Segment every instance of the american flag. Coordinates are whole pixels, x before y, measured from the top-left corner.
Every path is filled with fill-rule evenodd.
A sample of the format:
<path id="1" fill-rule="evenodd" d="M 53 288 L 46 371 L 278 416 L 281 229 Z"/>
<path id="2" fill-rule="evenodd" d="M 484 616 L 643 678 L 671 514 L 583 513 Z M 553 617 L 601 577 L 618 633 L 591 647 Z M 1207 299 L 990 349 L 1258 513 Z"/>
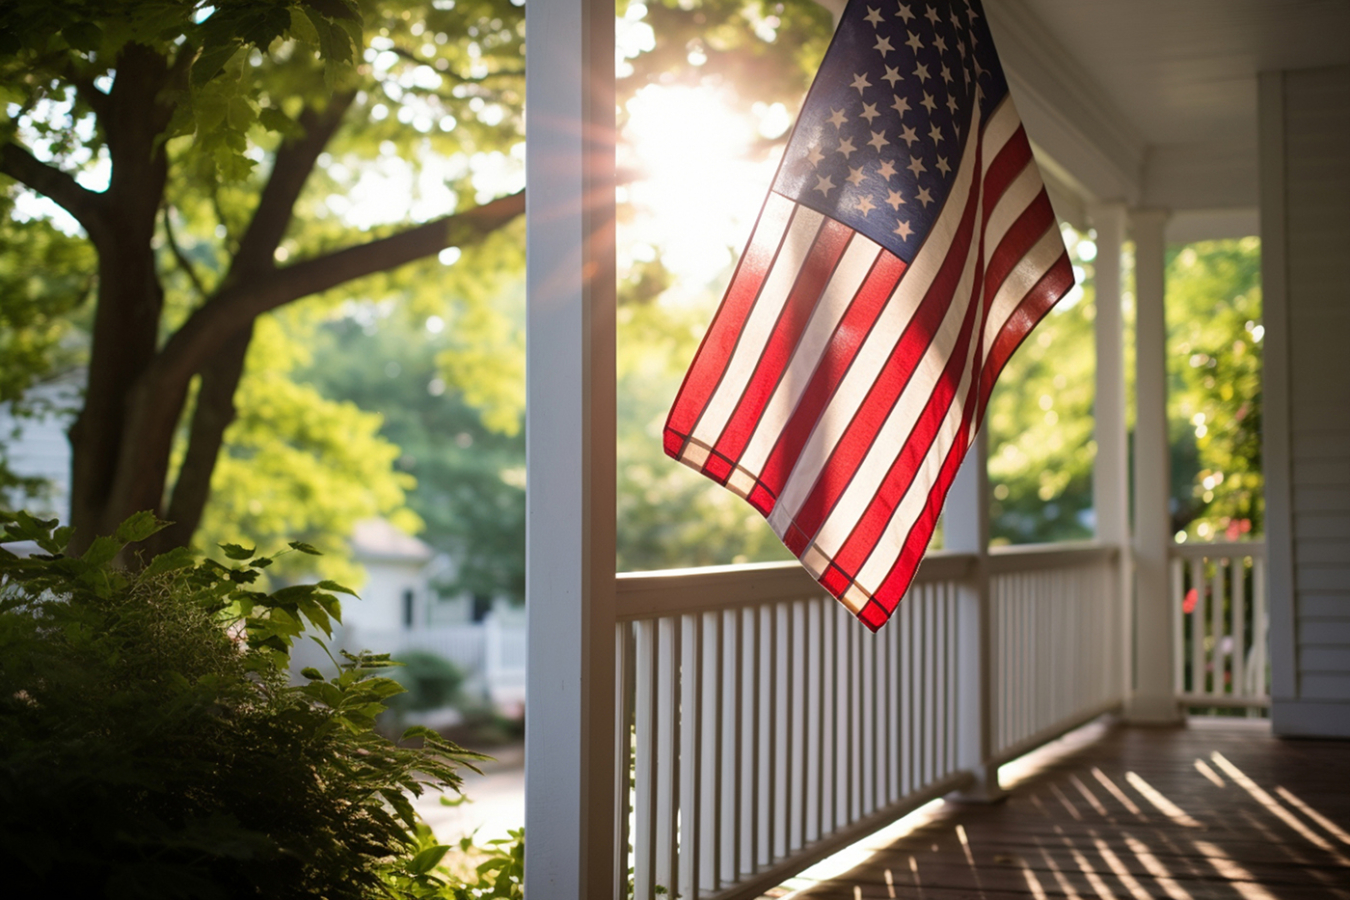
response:
<path id="1" fill-rule="evenodd" d="M 671 410 L 664 432 L 665 452 L 747 499 L 816 579 L 875 632 L 900 603 L 923 556 L 947 492 L 982 420 L 994 383 L 1011 353 L 1075 281 L 1057 224 L 977 0 L 941 2 L 850 0 L 801 112 L 747 247 Z"/>

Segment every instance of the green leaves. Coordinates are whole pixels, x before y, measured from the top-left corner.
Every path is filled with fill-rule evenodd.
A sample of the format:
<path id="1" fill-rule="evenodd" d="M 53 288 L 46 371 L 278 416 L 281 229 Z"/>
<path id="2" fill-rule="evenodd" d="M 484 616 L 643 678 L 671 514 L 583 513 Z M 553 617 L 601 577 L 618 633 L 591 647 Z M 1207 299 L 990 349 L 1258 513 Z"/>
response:
<path id="1" fill-rule="evenodd" d="M 441 861 L 450 848 L 445 845 L 434 845 L 418 852 L 408 864 L 409 870 L 415 874 L 425 874 L 433 870 Z"/>
<path id="2" fill-rule="evenodd" d="M 435 842 L 408 799 L 429 788 L 459 791 L 459 769 L 483 758 L 423 730 L 419 747 L 394 744 L 374 731 L 374 719 L 403 687 L 375 673 L 391 665 L 386 654 L 346 654 L 332 677 L 306 667 L 302 686 L 289 684 L 290 648 L 302 622 L 333 622 L 339 614 L 336 597 L 320 585 L 295 585 L 272 593 L 244 588 L 268 559 L 238 544 L 227 549 L 236 560 L 229 565 L 180 550 L 154 558 L 138 573 L 127 573 L 113 562 L 126 545 L 110 536 L 79 560 L 64 555 L 65 532 L 29 514 L 0 514 L 0 542 L 32 540 L 50 552 L 29 558 L 0 552 L 0 746 L 6 749 L 0 832 L 14 837 L 11 879 L 35 895 L 104 896 L 110 884 L 138 897 L 217 896 L 322 896 L 341 900 L 454 896 L 439 870 L 449 849 Z M 143 538 L 162 525 L 151 517 L 135 516 L 117 531 L 120 538 Z M 71 852 L 71 834 L 79 835 L 79 853 Z"/>
<path id="3" fill-rule="evenodd" d="M 75 49 L 87 52 L 92 52 L 98 50 L 103 41 L 103 30 L 93 22 L 85 21 L 76 21 L 62 29 L 62 35 L 70 46 Z"/>
<path id="4" fill-rule="evenodd" d="M 201 53 L 194 62 L 191 69 L 190 84 L 195 89 L 200 89 L 221 74 L 229 60 L 242 48 L 242 43 L 236 40 L 231 40 L 223 44 L 208 49 Z M 205 121 L 218 123 L 220 118 L 212 116 Z M 199 122 L 203 121 L 199 116 Z"/>

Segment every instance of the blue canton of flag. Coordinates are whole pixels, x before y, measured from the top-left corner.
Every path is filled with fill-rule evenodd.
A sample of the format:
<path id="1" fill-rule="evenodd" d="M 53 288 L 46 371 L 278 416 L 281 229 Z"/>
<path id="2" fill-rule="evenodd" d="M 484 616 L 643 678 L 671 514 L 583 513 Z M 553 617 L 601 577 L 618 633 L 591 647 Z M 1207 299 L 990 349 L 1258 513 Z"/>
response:
<path id="1" fill-rule="evenodd" d="M 850 2 L 797 122 L 773 189 L 869 236 L 906 262 L 911 262 L 947 198 L 962 151 L 970 137 L 970 122 L 977 98 L 985 120 L 1007 93 L 1007 85 L 979 10 L 960 2 L 948 4 L 877 2 Z"/>

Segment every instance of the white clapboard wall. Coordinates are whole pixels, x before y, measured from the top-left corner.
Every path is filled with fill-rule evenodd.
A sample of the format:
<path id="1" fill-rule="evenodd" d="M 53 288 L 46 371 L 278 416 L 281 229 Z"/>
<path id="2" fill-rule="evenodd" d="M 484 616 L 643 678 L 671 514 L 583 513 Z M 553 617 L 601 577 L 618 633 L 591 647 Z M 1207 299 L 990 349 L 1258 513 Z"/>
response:
<path id="1" fill-rule="evenodd" d="M 1273 720 L 1278 734 L 1350 736 L 1350 66 L 1263 74 L 1260 87 L 1262 203 L 1266 329 L 1265 454 L 1270 565 Z"/>

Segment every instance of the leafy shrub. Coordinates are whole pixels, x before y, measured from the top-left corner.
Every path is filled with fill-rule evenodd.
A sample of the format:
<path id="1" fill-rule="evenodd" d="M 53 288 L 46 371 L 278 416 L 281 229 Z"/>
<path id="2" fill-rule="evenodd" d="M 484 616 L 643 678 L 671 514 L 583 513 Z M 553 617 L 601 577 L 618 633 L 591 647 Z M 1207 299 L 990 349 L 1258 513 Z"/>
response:
<path id="1" fill-rule="evenodd" d="M 405 692 L 391 697 L 388 703 L 389 708 L 400 713 L 431 710 L 451 705 L 459 699 L 459 693 L 465 679 L 464 672 L 453 663 L 435 654 L 422 651 L 412 651 L 399 655 L 396 660 L 400 666 L 388 672 L 388 676 L 399 683 Z"/>
<path id="2" fill-rule="evenodd" d="M 236 565 L 226 566 L 177 549 L 132 568 L 118 565 L 131 545 L 163 527 L 148 512 L 129 519 L 114 537 L 100 538 L 79 558 L 63 555 L 69 531 L 22 514 L 0 514 L 0 543 L 33 540 L 43 552 L 24 559 L 0 547 L 0 863 L 13 896 L 342 898 L 455 896 L 446 880 L 433 872 L 448 848 L 431 843 L 408 798 L 430 787 L 460 789 L 459 768 L 481 758 L 424 729 L 408 729 L 422 744 L 415 750 L 383 739 L 373 730 L 374 718 L 402 688 L 374 672 L 391 664 L 386 655 L 347 655 L 331 678 L 306 668 L 307 685 L 287 685 L 288 652 L 307 621 L 327 633 L 340 612 L 335 583 L 293 586 L 269 593 L 250 588 L 273 559 L 232 544 L 223 548 Z M 308 545 L 292 543 L 292 551 L 315 552 Z"/>
<path id="3" fill-rule="evenodd" d="M 462 838 L 454 848 L 436 844 L 429 828 L 421 824 L 417 831 L 420 852 L 413 858 L 422 862 L 412 869 L 424 868 L 433 886 L 428 893 L 416 893 L 426 887 L 411 886 L 414 896 L 452 900 L 523 900 L 524 856 L 524 828 L 510 831 L 508 838 L 492 840 L 480 845 L 475 843 L 472 835 Z M 447 850 L 458 849 L 455 857 L 447 857 Z"/>

